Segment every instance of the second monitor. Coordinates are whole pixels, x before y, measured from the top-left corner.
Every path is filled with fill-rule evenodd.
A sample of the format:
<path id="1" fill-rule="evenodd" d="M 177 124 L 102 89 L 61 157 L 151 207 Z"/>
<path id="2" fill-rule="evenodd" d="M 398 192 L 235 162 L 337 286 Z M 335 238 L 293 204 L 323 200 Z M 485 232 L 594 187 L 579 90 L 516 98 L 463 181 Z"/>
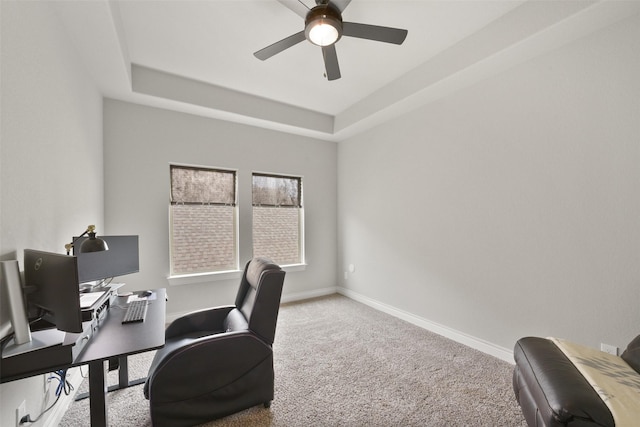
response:
<path id="1" fill-rule="evenodd" d="M 109 249 L 107 251 L 97 252 L 81 253 L 75 248 L 80 248 L 86 238 L 80 238 L 74 244 L 74 254 L 77 258 L 78 264 L 78 278 L 80 283 L 82 283 L 116 277 L 138 272 L 139 270 L 139 252 L 138 235 L 125 235 L 123 236 L 98 236 L 107 243 Z"/>

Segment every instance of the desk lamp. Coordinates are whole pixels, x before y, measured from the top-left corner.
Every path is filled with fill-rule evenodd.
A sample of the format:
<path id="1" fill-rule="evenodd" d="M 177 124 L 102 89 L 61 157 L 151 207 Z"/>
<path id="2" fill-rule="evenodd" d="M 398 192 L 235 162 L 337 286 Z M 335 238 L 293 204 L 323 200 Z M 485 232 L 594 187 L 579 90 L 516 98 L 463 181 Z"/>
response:
<path id="1" fill-rule="evenodd" d="M 90 237 L 84 241 L 80 247 L 80 253 L 94 252 L 105 251 L 109 249 L 107 243 L 102 239 L 96 237 L 95 229 L 95 225 L 89 225 L 84 233 L 74 239 L 71 243 L 65 244 L 66 252 L 68 256 L 73 247 L 75 242 L 83 236 L 87 235 Z"/>

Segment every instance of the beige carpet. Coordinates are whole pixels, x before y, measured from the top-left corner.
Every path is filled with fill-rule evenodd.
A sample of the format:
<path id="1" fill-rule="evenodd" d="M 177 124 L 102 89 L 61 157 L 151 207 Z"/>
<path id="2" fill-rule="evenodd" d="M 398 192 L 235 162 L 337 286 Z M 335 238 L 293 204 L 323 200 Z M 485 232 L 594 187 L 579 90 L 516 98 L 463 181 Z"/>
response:
<path id="1" fill-rule="evenodd" d="M 221 426 L 526 426 L 513 394 L 511 383 L 512 365 L 375 310 L 342 296 L 335 295 L 303 302 L 282 305 L 274 347 L 275 369 L 275 398 L 270 410 L 259 406 L 204 425 L 208 427 Z M 109 422 L 111 426 L 151 426 L 148 408 L 141 385 L 108 394 Z M 71 405 L 60 425 L 64 427 L 89 426 L 88 399 Z M 145 376 L 152 357 L 151 353 L 130 357 L 130 378 Z M 110 383 L 118 382 L 115 373 L 109 373 Z"/>

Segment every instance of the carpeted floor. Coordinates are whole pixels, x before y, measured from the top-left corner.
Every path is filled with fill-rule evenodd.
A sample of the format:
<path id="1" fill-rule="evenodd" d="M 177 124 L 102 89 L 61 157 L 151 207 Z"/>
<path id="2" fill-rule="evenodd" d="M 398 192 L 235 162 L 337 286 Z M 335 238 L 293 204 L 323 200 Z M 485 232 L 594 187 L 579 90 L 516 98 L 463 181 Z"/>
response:
<path id="1" fill-rule="evenodd" d="M 512 365 L 457 343 L 339 295 L 283 305 L 280 312 L 274 347 L 275 369 L 275 398 L 270 409 L 258 406 L 228 417 L 208 423 L 203 426 L 522 426 L 526 425 L 513 394 L 511 383 Z M 151 426 L 148 408 L 141 385 L 110 393 L 107 400 L 110 426 Z M 88 400 L 73 403 L 61 423 L 62 427 L 89 426 Z M 131 378 L 144 377 L 153 355 L 147 353 L 130 357 L 129 368 Z M 117 383 L 116 373 L 109 373 L 109 383 Z M 80 389 L 86 388 L 86 379 Z"/>

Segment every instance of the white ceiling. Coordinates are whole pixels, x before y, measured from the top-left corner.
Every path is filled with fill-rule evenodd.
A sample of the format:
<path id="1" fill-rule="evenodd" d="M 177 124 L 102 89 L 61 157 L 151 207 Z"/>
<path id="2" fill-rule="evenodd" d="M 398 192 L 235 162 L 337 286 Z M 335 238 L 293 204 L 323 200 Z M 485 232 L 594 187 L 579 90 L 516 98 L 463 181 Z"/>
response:
<path id="1" fill-rule="evenodd" d="M 331 140 L 341 140 L 362 130 L 545 52 L 639 11 L 638 1 L 438 0 L 353 0 L 342 15 L 345 21 L 408 29 L 407 40 L 400 46 L 343 36 L 336 46 L 342 79 L 327 82 L 320 48 L 305 41 L 265 61 L 255 59 L 253 52 L 304 29 L 303 19 L 276 0 L 134 0 L 53 2 L 56 12 L 105 96 L 220 118 Z M 314 0 L 300 0 L 312 8 Z"/>
<path id="2" fill-rule="evenodd" d="M 345 9 L 343 20 L 348 21 L 403 28 L 410 32 L 402 46 L 348 37 L 344 37 L 336 45 L 343 78 L 330 82 L 325 79 L 321 49 L 305 41 L 263 62 L 253 56 L 253 52 L 304 29 L 304 20 L 276 0 L 248 1 L 214 1 L 192 2 L 158 2 L 124 1 L 118 3 L 131 62 L 313 110 L 334 115 L 464 38 L 472 34 L 493 20 L 517 6 L 519 2 L 453 1 L 388 1 L 355 0 Z"/>

